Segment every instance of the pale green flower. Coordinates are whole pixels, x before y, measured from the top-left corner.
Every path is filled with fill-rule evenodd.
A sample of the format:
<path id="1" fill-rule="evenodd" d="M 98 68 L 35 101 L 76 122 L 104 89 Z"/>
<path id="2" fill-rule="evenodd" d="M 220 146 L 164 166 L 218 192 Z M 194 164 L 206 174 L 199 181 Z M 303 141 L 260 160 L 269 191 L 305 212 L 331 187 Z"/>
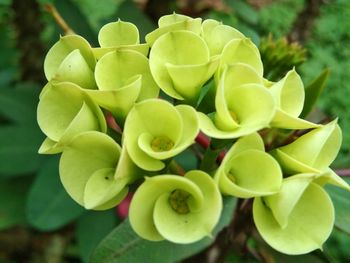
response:
<path id="1" fill-rule="evenodd" d="M 146 57 L 135 51 L 131 50 L 115 50 L 117 51 L 107 53 L 97 62 L 95 70 L 95 78 L 99 90 L 86 90 L 87 93 L 102 107 L 108 110 L 122 123 L 123 123 L 127 114 L 133 106 L 136 101 L 141 101 L 145 99 L 158 97 L 159 92 L 159 88 L 154 81 L 150 71 L 148 60 Z"/>
<path id="2" fill-rule="evenodd" d="M 231 148 L 227 153 L 224 158 L 214 177 L 218 185 L 221 192 L 226 195 L 236 196 L 242 198 L 249 198 L 259 196 L 270 195 L 278 192 L 280 189 L 282 181 L 282 172 L 277 161 L 275 159 L 265 152 L 263 140 L 256 132 L 248 136 L 240 138 Z"/>
<path id="3" fill-rule="evenodd" d="M 133 50 L 147 57 L 149 50 L 149 44 L 140 44 L 139 32 L 136 26 L 130 22 L 126 22 L 119 20 L 118 21 L 109 23 L 103 26 L 100 30 L 98 36 L 98 40 L 101 47 L 97 48 L 93 48 L 92 50 L 96 58 L 99 59 L 104 55 L 109 52 L 119 50 Z"/>
<path id="4" fill-rule="evenodd" d="M 159 19 L 158 24 L 159 28 L 158 28 L 151 32 L 147 34 L 145 38 L 147 43 L 152 47 L 154 43 L 158 38 L 167 33 L 175 31 L 182 30 L 190 31 L 197 35 L 199 35 L 201 31 L 201 23 L 202 19 L 200 18 L 193 19 L 193 18 L 187 16 L 174 13 L 170 15 L 167 15 L 163 16 Z"/>
<path id="5" fill-rule="evenodd" d="M 77 35 L 68 35 L 60 38 L 60 40 L 53 45 L 47 54 L 44 63 L 44 69 L 45 75 L 48 81 L 67 81 L 72 82 L 86 89 L 96 89 L 96 84 L 94 78 L 94 70 L 96 61 L 92 52 L 90 44 L 83 38 Z"/>
<path id="6" fill-rule="evenodd" d="M 201 37 L 192 32 L 181 30 L 167 33 L 160 37 L 154 44 L 150 53 L 150 68 L 153 76 L 156 82 L 163 91 L 172 97 L 181 100 L 186 100 L 195 105 L 199 96 L 202 86 L 208 79 L 212 77 L 219 63 L 219 56 L 210 57 L 208 47 Z"/>
<path id="7" fill-rule="evenodd" d="M 277 108 L 276 114 L 273 119 L 271 123 L 271 127 L 276 127 L 288 129 L 305 129 L 318 127 L 319 125 L 315 124 L 299 118 L 298 117 L 301 113 L 303 109 L 305 96 L 305 91 L 303 83 L 300 77 L 297 72 L 293 69 L 287 73 L 285 77 L 278 82 L 272 85 L 269 89 L 274 98 L 276 102 Z"/>
<path id="8" fill-rule="evenodd" d="M 322 249 L 322 245 L 327 239 L 332 231 L 334 223 L 334 209 L 331 200 L 325 190 L 317 184 L 313 183 L 310 174 L 299 174 L 284 179 L 280 193 L 264 197 L 255 197 L 253 207 L 253 215 L 255 224 L 259 232 L 265 241 L 276 250 L 286 254 L 295 255 L 308 253 L 316 249 Z"/>
<path id="9" fill-rule="evenodd" d="M 289 174 L 302 173 L 314 173 L 319 174 L 325 172 L 336 157 L 341 145 L 342 137 L 341 130 L 337 123 L 337 119 L 325 125 L 314 129 L 303 135 L 293 142 L 287 145 L 275 149 L 272 153 L 281 165 L 285 173 Z"/>
<path id="10" fill-rule="evenodd" d="M 163 169 L 165 165 L 164 161 L 178 154 L 194 143 L 195 138 L 199 131 L 198 122 L 195 110 L 191 107 L 186 105 L 180 105 L 175 107 L 168 102 L 158 99 L 151 99 L 137 103 L 129 113 L 126 120 L 123 136 L 123 142 L 131 158 L 137 166 L 145 170 L 152 171 L 157 171 Z"/>
<path id="11" fill-rule="evenodd" d="M 207 174 L 198 170 L 187 172 L 184 177 L 173 175 L 162 175 L 146 178 L 146 180 L 136 191 L 131 203 L 129 211 L 129 217 L 131 225 L 135 232 L 140 236 L 145 239 L 153 241 L 157 241 L 165 239 L 175 243 L 187 244 L 195 242 L 207 236 L 210 236 L 213 229 L 218 222 L 222 208 L 222 199 L 219 191 L 212 178 Z"/>
<path id="12" fill-rule="evenodd" d="M 60 176 L 63 186 L 71 197 L 78 203 L 87 209 L 102 210 L 112 208 L 122 201 L 128 192 L 127 184 L 133 182 L 138 175 L 138 170 L 132 167 L 132 162 L 125 156 L 126 152 L 121 150 L 120 146 L 111 138 L 107 135 L 96 131 L 82 132 L 77 136 L 65 147 L 60 160 Z"/>
<path id="13" fill-rule="evenodd" d="M 252 67 L 246 64 L 236 63 L 227 67 L 223 73 L 216 91 L 215 102 L 216 112 L 212 113 L 208 116 L 200 112 L 198 113 L 200 124 L 200 129 L 206 134 L 211 137 L 222 139 L 227 138 L 236 138 L 250 134 L 264 128 L 268 127 L 275 113 L 275 103 L 273 98 L 269 91 L 263 85 L 263 80 Z"/>
<path id="14" fill-rule="evenodd" d="M 75 136 L 82 132 L 93 130 L 106 132 L 106 124 L 104 116 L 101 110 L 83 91 L 80 87 L 73 83 L 69 82 L 63 82 L 59 83 L 49 83 L 42 92 L 37 110 L 37 120 L 40 128 L 47 137 L 39 149 L 39 153 L 44 153 L 48 154 L 61 152 L 63 147 Z"/>

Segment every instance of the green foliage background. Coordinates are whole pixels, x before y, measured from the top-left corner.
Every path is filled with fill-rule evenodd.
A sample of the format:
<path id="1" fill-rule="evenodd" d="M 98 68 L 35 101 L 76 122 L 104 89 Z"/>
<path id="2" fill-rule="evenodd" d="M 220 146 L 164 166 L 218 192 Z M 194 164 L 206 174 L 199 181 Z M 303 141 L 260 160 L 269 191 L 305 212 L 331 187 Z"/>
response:
<path id="1" fill-rule="evenodd" d="M 103 212 L 85 211 L 73 202 L 63 189 L 58 179 L 57 157 L 38 156 L 37 151 L 44 137 L 37 127 L 36 120 L 36 107 L 40 90 L 44 83 L 42 65 L 45 53 L 58 38 L 60 31 L 50 15 L 44 11 L 44 4 L 53 2 L 58 10 L 75 31 L 85 37 L 92 43 L 97 44 L 97 32 L 102 25 L 119 18 L 135 23 L 138 27 L 142 37 L 155 27 L 154 19 L 139 9 L 135 3 L 129 0 L 106 0 L 102 1 L 64 0 L 51 1 L 45 0 L 0 0 L 0 249 L 0 262 L 54 262 L 87 262 L 95 247 L 120 221 L 114 210 Z M 305 83 L 310 83 L 325 68 L 331 68 L 330 79 L 317 105 L 318 109 L 331 119 L 338 117 L 344 136 L 341 152 L 334 165 L 337 168 L 350 168 L 350 80 L 348 72 L 350 67 L 350 2 L 346 0 L 333 0 L 321 5 L 319 14 L 315 19 L 309 35 L 304 44 L 308 51 L 308 60 L 297 70 L 302 74 Z M 236 27 L 259 44 L 262 37 L 270 33 L 275 39 L 288 35 L 308 1 L 296 0 L 265 1 L 270 3 L 257 10 L 243 0 L 226 0 L 229 9 L 222 11 L 210 8 L 203 11 L 193 10 L 194 14 L 217 19 Z M 350 233 L 350 194 L 330 188 L 330 192 L 337 210 L 337 227 L 325 247 L 323 255 L 319 252 L 299 258 L 291 258 L 266 249 L 278 262 L 350 262 L 350 236 L 340 230 Z M 231 254 L 225 262 L 256 262 L 241 255 Z M 170 1 L 168 13 L 174 11 L 181 12 L 174 1 Z M 7 235 L 23 245 L 19 248 L 5 240 Z M 179 162 L 189 167 L 187 156 L 183 155 Z M 26 24 L 31 19 L 32 25 Z M 56 253 L 52 254 L 52 247 Z"/>

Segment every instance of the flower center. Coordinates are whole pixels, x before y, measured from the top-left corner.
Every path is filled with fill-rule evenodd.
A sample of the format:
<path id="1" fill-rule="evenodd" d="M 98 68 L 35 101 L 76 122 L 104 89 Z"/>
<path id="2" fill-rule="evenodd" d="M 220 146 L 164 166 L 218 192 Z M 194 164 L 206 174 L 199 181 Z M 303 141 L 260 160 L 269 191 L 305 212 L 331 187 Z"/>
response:
<path id="1" fill-rule="evenodd" d="M 234 174 L 230 171 L 227 173 L 227 176 L 230 180 L 231 181 L 234 183 L 238 182 L 237 181 L 237 179 Z"/>
<path id="2" fill-rule="evenodd" d="M 190 195 L 188 192 L 178 189 L 176 189 L 170 194 L 169 199 L 169 203 L 174 211 L 175 211 L 180 214 L 186 214 L 190 212 L 189 205 L 188 207 L 187 201 Z"/>
<path id="3" fill-rule="evenodd" d="M 236 114 L 235 115 L 235 111 L 234 113 L 231 109 L 229 112 L 232 119 L 237 123 L 239 123 L 239 120 Z"/>
<path id="4" fill-rule="evenodd" d="M 174 144 L 173 141 L 166 136 L 160 136 L 154 138 L 151 143 L 151 147 L 154 151 L 159 152 L 167 151 L 173 148 Z"/>

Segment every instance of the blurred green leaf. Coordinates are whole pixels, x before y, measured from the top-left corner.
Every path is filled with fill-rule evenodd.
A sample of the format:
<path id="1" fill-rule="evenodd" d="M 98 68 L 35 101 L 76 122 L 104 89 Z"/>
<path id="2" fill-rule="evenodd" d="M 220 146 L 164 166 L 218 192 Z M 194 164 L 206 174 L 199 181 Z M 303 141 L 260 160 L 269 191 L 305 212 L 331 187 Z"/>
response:
<path id="1" fill-rule="evenodd" d="M 62 16 L 75 33 L 82 36 L 88 40 L 92 46 L 98 46 L 97 37 L 97 33 L 92 28 L 87 19 L 77 5 L 70 0 L 54 0 L 54 4 L 57 9 Z M 58 41 L 58 35 L 57 38 Z"/>
<path id="2" fill-rule="evenodd" d="M 76 234 L 78 244 L 81 256 L 84 262 L 89 262 L 90 256 L 95 248 L 98 244 L 108 233 L 112 231 L 117 224 L 118 219 L 115 210 L 109 210 L 105 211 L 88 211 L 81 217 L 79 219 L 77 223 Z"/>
<path id="3" fill-rule="evenodd" d="M 183 152 L 176 156 L 175 155 L 175 159 L 181 167 L 185 169 L 185 171 L 188 171 L 196 169 L 198 166 L 198 161 L 194 153 L 194 152 L 189 149 L 188 149 Z"/>
<path id="4" fill-rule="evenodd" d="M 20 124 L 27 124 L 31 126 L 36 126 L 36 111 L 40 89 L 36 85 L 28 84 L 21 84 L 14 88 L 0 89 L 0 115 L 3 116 L 10 121 Z"/>
<path id="5" fill-rule="evenodd" d="M 37 152 L 44 137 L 34 122 L 33 126 L 27 125 L 14 125 L 0 126 L 0 178 L 3 177 L 15 176 L 29 174 L 37 171 L 41 164 L 43 157 L 37 154 Z"/>
<path id="6" fill-rule="evenodd" d="M 259 17 L 257 11 L 252 8 L 248 3 L 242 0 L 226 0 L 227 4 L 232 7 L 236 15 L 242 20 L 252 25 L 256 25 L 258 23 Z"/>
<path id="7" fill-rule="evenodd" d="M 13 226 L 17 224 L 25 222 L 25 201 L 27 196 L 27 192 L 29 188 L 31 182 L 31 178 L 18 178 L 14 179 L 0 180 L 0 230 L 8 228 Z"/>
<path id="8" fill-rule="evenodd" d="M 324 71 L 307 86 L 305 88 L 305 98 L 304 107 L 302 112 L 300 116 L 303 118 L 307 116 L 312 110 L 323 91 L 327 82 L 330 73 L 330 69 L 325 69 Z"/>
<path id="9" fill-rule="evenodd" d="M 31 188 L 28 197 L 26 211 L 28 222 L 34 227 L 43 231 L 49 231 L 57 229 L 69 223 L 80 216 L 84 211 L 84 209 L 74 202 L 68 194 L 67 194 L 60 181 L 58 163 L 58 156 L 51 156 L 40 170 L 38 175 Z"/>
<path id="10" fill-rule="evenodd" d="M 140 33 L 140 39 L 143 40 L 146 34 L 152 31 L 156 28 L 156 25 L 137 7 L 134 1 L 126 0 L 119 6 L 116 16 L 116 18 L 120 18 L 122 20 L 134 23 L 137 27 Z"/>
<path id="11" fill-rule="evenodd" d="M 171 243 L 167 241 L 155 242 L 147 241 L 139 237 L 133 231 L 128 220 L 126 220 L 110 233 L 99 245 L 92 256 L 91 263 L 97 263 L 106 262 L 111 263 L 115 262 L 122 263 L 136 262 L 151 263 L 159 263 L 176 262 L 195 254 L 202 250 L 211 244 L 215 240 L 210 238 L 206 238 L 198 242 L 191 244 L 183 245 Z M 236 202 L 236 198 L 226 197 L 224 200 L 224 208 L 219 222 L 214 232 L 214 236 L 226 226 L 231 220 Z"/>
<path id="12" fill-rule="evenodd" d="M 350 192 L 347 191 L 338 187 L 336 187 L 332 185 L 327 185 L 326 188 L 327 191 L 331 197 L 335 208 L 335 226 L 339 228 L 341 230 L 349 234 L 350 234 Z M 350 183 L 350 179 L 346 179 L 347 182 Z"/>

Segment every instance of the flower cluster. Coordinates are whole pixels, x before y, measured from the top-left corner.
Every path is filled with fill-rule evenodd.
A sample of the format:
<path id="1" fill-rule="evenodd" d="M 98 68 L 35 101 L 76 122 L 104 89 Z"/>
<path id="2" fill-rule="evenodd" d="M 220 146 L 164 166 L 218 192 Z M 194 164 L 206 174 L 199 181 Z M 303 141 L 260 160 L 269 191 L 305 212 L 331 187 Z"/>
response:
<path id="1" fill-rule="evenodd" d="M 87 209 L 102 210 L 112 208 L 121 202 L 127 194 L 131 185 L 138 186 L 130 205 L 129 218 L 134 231 L 143 238 L 154 241 L 165 239 L 177 243 L 191 243 L 210 235 L 218 222 L 223 208 L 221 197 L 227 195 L 242 198 L 253 198 L 253 216 L 256 227 L 263 239 L 275 249 L 287 254 L 302 254 L 321 247 L 330 234 L 334 223 L 333 205 L 323 186 L 328 183 L 350 190 L 349 186 L 329 168 L 338 153 L 341 142 L 341 131 L 335 120 L 325 125 L 316 124 L 298 117 L 304 108 L 304 83 L 293 68 L 279 82 L 271 82 L 263 77 L 264 70 L 259 51 L 252 41 L 237 30 L 212 19 L 204 20 L 176 14 L 161 17 L 155 30 L 146 35 L 146 43 L 140 44 L 138 28 L 131 23 L 118 20 L 101 27 L 98 37 L 100 47 L 93 47 L 79 35 L 64 35 L 49 51 L 43 64 L 48 83 L 41 92 L 37 113 L 39 126 L 47 137 L 38 151 L 43 154 L 62 153 L 59 168 L 62 184 L 72 198 Z M 183 176 L 172 174 L 169 170 L 171 160 L 193 144 L 200 130 L 214 141 L 229 141 L 229 148 L 221 164 L 213 171 L 191 170 Z M 306 130 L 290 144 L 280 144 L 266 152 L 263 137 L 276 129 L 291 130 Z M 106 114 L 111 114 L 122 132 L 121 140 L 107 127 Z M 174 100 L 174 104 L 158 97 L 160 90 Z"/>

